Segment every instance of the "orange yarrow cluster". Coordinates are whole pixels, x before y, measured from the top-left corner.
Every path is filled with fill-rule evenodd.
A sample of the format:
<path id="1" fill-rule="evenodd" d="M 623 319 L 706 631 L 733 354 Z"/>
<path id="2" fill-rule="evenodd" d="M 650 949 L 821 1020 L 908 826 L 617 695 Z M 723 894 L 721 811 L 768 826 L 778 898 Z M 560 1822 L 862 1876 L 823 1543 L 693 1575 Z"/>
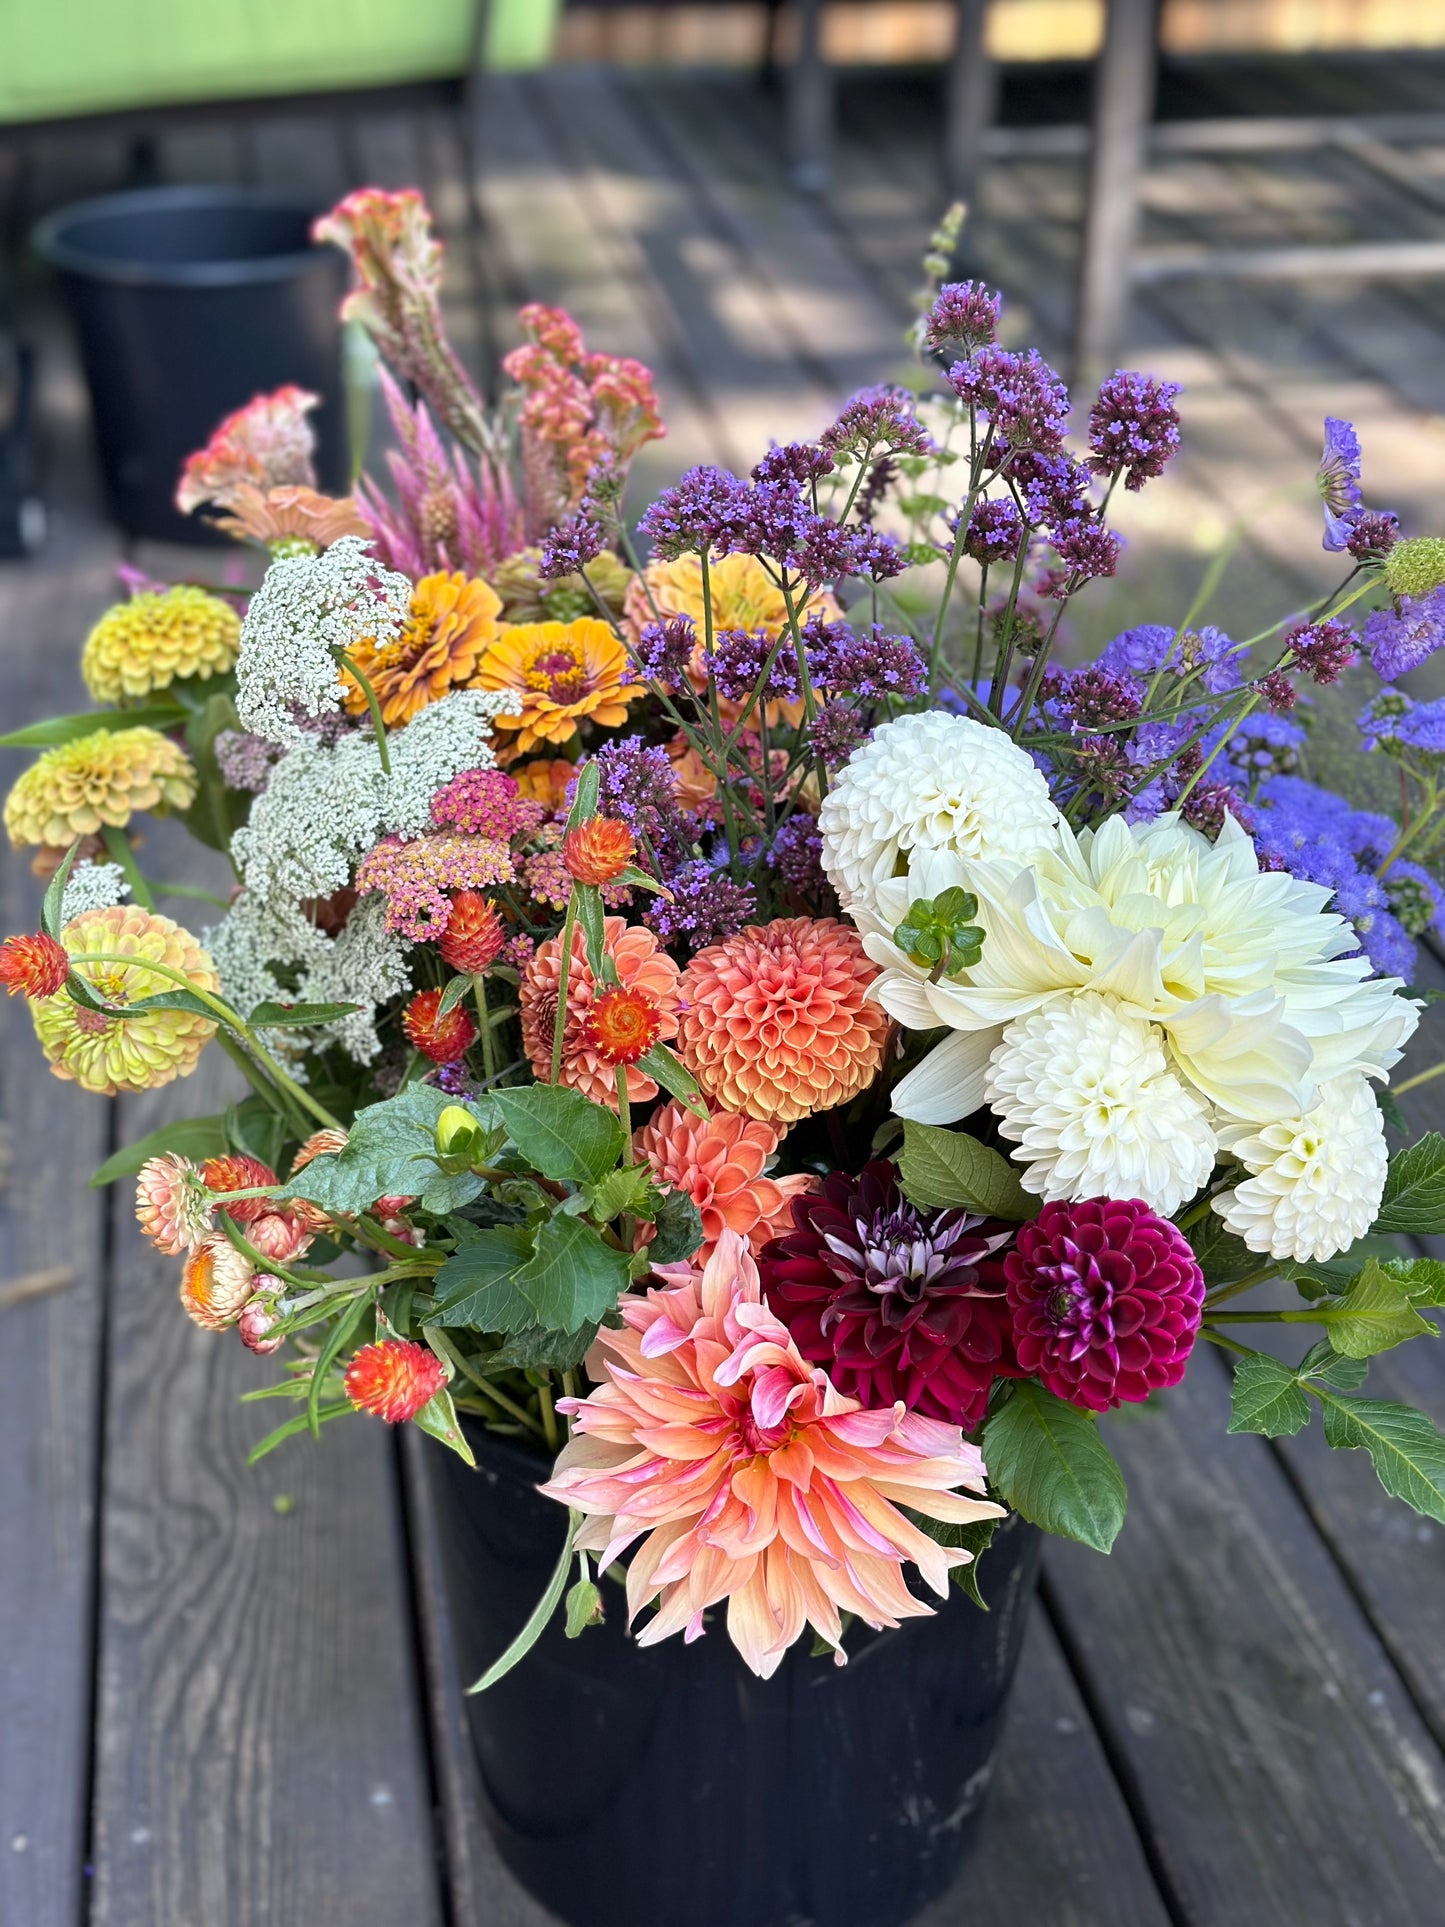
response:
<path id="1" fill-rule="evenodd" d="M 569 875 L 578 883 L 601 886 L 614 882 L 632 862 L 636 852 L 635 842 L 629 827 L 619 819 L 598 815 L 578 824 L 565 833 L 560 852 Z"/>
<path id="2" fill-rule="evenodd" d="M 443 993 L 442 989 L 430 989 L 414 994 L 402 1015 L 402 1028 L 407 1038 L 416 1049 L 437 1064 L 452 1063 L 463 1055 L 476 1036 L 476 1025 L 460 1003 L 442 1017 L 437 1014 Z"/>
<path id="3" fill-rule="evenodd" d="M 438 1358 L 426 1347 L 408 1340 L 387 1339 L 364 1346 L 352 1357 L 344 1375 L 344 1389 L 353 1406 L 393 1424 L 411 1420 L 443 1387 L 446 1377 Z"/>
<path id="4" fill-rule="evenodd" d="M 12 936 L 0 944 L 0 982 L 11 996 L 21 991 L 29 1000 L 57 994 L 65 984 L 69 969 L 69 958 L 63 946 L 54 938 L 42 932 Z"/>

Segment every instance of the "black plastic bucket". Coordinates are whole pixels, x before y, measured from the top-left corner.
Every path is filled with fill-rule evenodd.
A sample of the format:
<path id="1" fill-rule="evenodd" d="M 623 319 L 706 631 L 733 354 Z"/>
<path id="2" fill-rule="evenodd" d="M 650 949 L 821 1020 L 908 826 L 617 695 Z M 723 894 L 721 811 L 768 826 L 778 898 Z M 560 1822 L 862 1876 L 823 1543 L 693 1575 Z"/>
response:
<path id="1" fill-rule="evenodd" d="M 728 1640 L 720 1611 L 693 1646 L 676 1637 L 643 1649 L 625 1635 L 623 1589 L 602 1578 L 607 1622 L 567 1641 L 558 1615 L 528 1656 L 495 1686 L 465 1703 L 498 1850 L 526 1888 L 573 1927 L 899 1927 L 953 1882 L 976 1835 L 1035 1583 L 1040 1534 L 1011 1517 L 979 1567 L 986 1614 L 954 1588 L 937 1614 L 877 1635 L 857 1626 L 847 1635 L 848 1665 L 812 1655 L 806 1634 L 767 1682 L 749 1673 Z M 554 1567 L 564 1532 L 563 1508 L 535 1493 L 544 1463 L 468 1423 L 477 1473 L 440 1447 L 429 1455 L 458 1661 L 467 1684 L 497 1658 L 529 1616 Z"/>
<path id="2" fill-rule="evenodd" d="M 101 467 L 114 518 L 131 535 L 183 541 L 216 541 L 198 518 L 179 515 L 172 501 L 182 462 L 207 440 L 221 418 L 259 393 L 293 382 L 322 396 L 322 407 L 311 417 L 318 435 L 318 475 L 321 488 L 340 493 L 348 480 L 338 307 L 347 282 L 347 262 L 337 249 L 311 245 L 308 232 L 317 209 L 277 195 L 235 188 L 174 186 L 112 194 L 68 206 L 49 215 L 34 233 L 37 250 L 57 272 L 77 327 L 93 410 Z"/>

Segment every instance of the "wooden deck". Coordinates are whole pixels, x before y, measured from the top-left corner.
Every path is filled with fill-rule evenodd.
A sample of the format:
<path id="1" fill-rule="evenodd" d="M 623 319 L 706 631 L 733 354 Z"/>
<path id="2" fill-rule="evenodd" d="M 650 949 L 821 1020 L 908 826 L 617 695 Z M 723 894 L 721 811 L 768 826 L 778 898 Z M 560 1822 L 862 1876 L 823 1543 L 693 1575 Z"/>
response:
<path id="1" fill-rule="evenodd" d="M 106 1107 L 48 1078 L 20 1010 L 5 1002 L 1 1103 L 11 1159 L 0 1207 L 0 1916 L 3 1927 L 396 1927 L 546 1927 L 489 1851 L 439 1604 L 420 1440 L 357 1422 L 244 1469 L 265 1411 L 235 1402 L 266 1368 L 177 1315 L 172 1270 L 136 1234 L 126 1194 L 85 1188 L 106 1149 L 177 1110 L 212 1109 L 198 1082 Z M 979 1858 L 926 1927 L 1013 1920 L 1057 1927 L 1265 1927 L 1298 1922 L 1407 1927 L 1440 1919 L 1445 1855 L 1445 1532 L 1383 1499 L 1361 1454 L 1326 1454 L 1316 1428 L 1297 1440 L 1225 1439 L 1226 1372 L 1210 1353 L 1163 1411 L 1110 1426 L 1130 1487 L 1130 1519 L 1113 1558 L 1051 1546 Z M 931 93 L 896 81 L 870 105 L 848 85 L 836 195 L 821 208 L 787 193 L 770 105 L 745 81 L 565 71 L 492 86 L 472 194 L 457 115 L 442 108 L 172 125 L 155 142 L 163 178 L 270 181 L 327 197 L 361 181 L 424 186 L 450 239 L 448 316 L 462 351 L 483 368 L 522 298 L 565 300 L 596 345 L 640 355 L 658 370 L 671 431 L 640 483 L 712 456 L 746 467 L 770 438 L 819 428 L 845 392 L 894 368 L 922 240 L 938 211 Z M 1083 638 L 1176 613 L 1235 516 L 1249 531 L 1211 613 L 1226 628 L 1301 597 L 1326 578 L 1308 482 L 1326 409 L 1360 425 L 1370 484 L 1417 528 L 1438 531 L 1445 461 L 1445 284 L 1205 285 L 1178 281 L 1148 292 L 1136 306 L 1129 359 L 1185 382 L 1186 449 L 1167 480 L 1124 504 L 1140 562 L 1080 620 Z M 34 561 L 0 566 L 0 713 L 9 724 L 80 704 L 79 641 L 109 598 L 122 546 L 99 514 L 81 382 L 45 286 L 17 259 L 21 316 L 42 346 L 51 538 Z M 1439 213 L 1335 153 L 1159 162 L 1147 183 L 1149 238 L 1215 243 L 1439 231 Z M 975 250 L 1010 302 L 1012 336 L 1065 352 L 1081 184 L 1076 163 L 1019 159 L 992 169 Z M 125 178 L 125 145 L 101 134 L 0 151 L 0 191 L 12 249 L 41 208 Z M 1324 64 L 1291 71 L 1201 69 L 1171 82 L 1176 108 L 1360 106 L 1360 72 Z M 1445 1361 L 1420 1344 L 1375 1362 L 1371 1385 L 1445 1416 Z M 1442 67 L 1415 60 L 1372 70 L 1373 105 L 1440 105 Z M 34 927 L 35 882 L 6 856 L 4 928 Z M 1445 196 L 1444 145 L 1410 151 L 1426 189 Z"/>

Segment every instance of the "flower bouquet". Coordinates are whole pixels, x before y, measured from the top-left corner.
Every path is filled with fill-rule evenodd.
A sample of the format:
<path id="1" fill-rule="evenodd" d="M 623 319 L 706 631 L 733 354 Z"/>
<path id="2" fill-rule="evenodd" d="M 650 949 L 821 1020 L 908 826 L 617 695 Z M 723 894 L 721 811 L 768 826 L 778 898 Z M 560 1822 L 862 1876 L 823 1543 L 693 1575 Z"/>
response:
<path id="1" fill-rule="evenodd" d="M 1040 1528 L 1109 1550 L 1126 1494 L 1097 1417 L 1166 1394 L 1203 1339 L 1234 1362 L 1231 1430 L 1294 1433 L 1317 1415 L 1330 1446 L 1365 1449 L 1390 1494 L 1445 1520 L 1445 1441 L 1423 1414 L 1361 1392 L 1371 1354 L 1432 1330 L 1445 1272 L 1394 1239 L 1445 1230 L 1445 1143 L 1433 1136 L 1389 1154 L 1390 1074 L 1418 1023 L 1415 942 L 1438 924 L 1444 703 L 1416 703 L 1396 681 L 1445 641 L 1445 545 L 1362 505 L 1354 432 L 1329 421 L 1319 485 L 1340 587 L 1239 642 L 1185 613 L 1123 633 L 1081 665 L 1066 628 L 1073 599 L 1119 562 L 1109 503 L 1160 475 L 1180 441 L 1173 385 L 1122 371 L 1101 385 L 1071 449 L 1067 392 L 1038 354 L 1001 347 L 997 296 L 944 278 L 958 216 L 935 236 L 913 336 L 917 381 L 858 393 L 817 440 L 768 449 L 748 478 L 694 468 L 628 525 L 622 491 L 635 453 L 663 431 L 647 370 L 588 350 L 565 313 L 527 307 L 500 406 L 485 405 L 447 346 L 437 307 L 441 261 L 420 196 L 361 191 L 317 224 L 355 263 L 347 309 L 377 345 L 397 448 L 341 501 L 316 493 L 303 392 L 257 397 L 187 463 L 177 497 L 267 557 L 249 597 L 137 580 L 86 641 L 81 668 L 101 711 L 15 732 L 44 751 L 9 793 L 5 826 L 50 877 L 40 929 L 0 949 L 55 1074 L 106 1094 L 185 1076 L 214 1039 L 249 1086 L 222 1114 L 175 1122 L 113 1158 L 102 1177 L 137 1174 L 140 1225 L 177 1262 L 184 1313 L 274 1361 L 283 1417 L 251 1456 L 338 1421 L 411 1423 L 441 1442 L 456 1570 L 492 1576 L 458 1621 L 479 1620 L 478 1738 L 494 1794 L 507 1746 L 540 1748 L 537 1780 L 555 1783 L 569 1718 L 611 1666 L 618 1773 L 707 1861 L 689 1746 L 783 1785 L 737 1734 L 763 1720 L 787 1776 L 823 1774 L 817 1712 L 870 1725 L 861 1779 L 823 1775 L 829 1822 L 802 1874 L 760 1857 L 681 1903 L 614 1865 L 616 1806 L 526 1830 L 545 1795 L 498 1795 L 513 1859 L 570 1918 L 899 1919 L 950 1876 L 968 1829 L 924 1826 L 918 1797 L 961 1818 L 997 1725 Z M 1372 665 L 1362 743 L 1398 772 L 1399 817 L 1360 810 L 1309 779 L 1309 693 L 1360 660 Z M 232 863 L 235 887 L 198 937 L 161 912 L 137 851 L 136 818 L 169 809 Z M 714 1693 L 670 1760 L 657 1751 L 663 1641 L 674 1695 L 692 1670 Z M 544 1582 L 504 1627 L 491 1616 L 540 1543 Z M 881 1800 L 901 1850 L 850 1824 Z M 506 1744 L 485 1722 L 514 1690 Z M 511 1671 L 540 1638 L 551 1669 Z M 628 1697 L 657 1714 L 643 1747 Z M 558 1729 L 538 1713 L 564 1677 Z"/>

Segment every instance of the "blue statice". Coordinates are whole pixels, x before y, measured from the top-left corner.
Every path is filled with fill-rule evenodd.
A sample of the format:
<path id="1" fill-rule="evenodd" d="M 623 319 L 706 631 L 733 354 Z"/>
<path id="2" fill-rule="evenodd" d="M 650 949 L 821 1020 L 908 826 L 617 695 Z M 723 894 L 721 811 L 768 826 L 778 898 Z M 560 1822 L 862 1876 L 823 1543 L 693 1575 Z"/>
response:
<path id="1" fill-rule="evenodd" d="M 1377 675 L 1388 682 L 1418 667 L 1445 644 L 1445 584 L 1419 599 L 1401 595 L 1396 605 L 1372 612 L 1364 624 L 1363 641 Z"/>

